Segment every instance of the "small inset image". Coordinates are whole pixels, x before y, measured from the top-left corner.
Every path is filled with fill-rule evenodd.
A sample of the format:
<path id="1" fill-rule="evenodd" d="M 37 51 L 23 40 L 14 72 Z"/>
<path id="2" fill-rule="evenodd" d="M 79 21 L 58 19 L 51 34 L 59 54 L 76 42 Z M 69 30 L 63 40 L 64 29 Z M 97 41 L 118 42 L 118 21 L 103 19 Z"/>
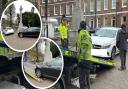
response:
<path id="1" fill-rule="evenodd" d="M 40 38 L 38 42 L 35 47 L 34 47 L 28 51 L 23 53 L 22 60 L 22 69 L 25 77 L 30 84 L 37 88 L 47 88 L 51 87 L 55 84 L 56 84 L 59 79 L 61 76 L 63 69 L 63 57 L 61 52 L 60 49 L 55 42 L 47 38 Z"/>
<path id="2" fill-rule="evenodd" d="M 36 44 L 40 36 L 41 32 L 42 25 L 41 24 L 41 18 L 39 13 L 37 9 L 34 5 L 27 1 L 20 0 L 16 0 L 18 1 L 15 1 L 8 5 L 3 12 L 1 18 L 1 27 L 3 39 L 8 46 L 12 49 L 19 52 L 23 52 L 28 50 L 33 47 L 35 43 Z"/>

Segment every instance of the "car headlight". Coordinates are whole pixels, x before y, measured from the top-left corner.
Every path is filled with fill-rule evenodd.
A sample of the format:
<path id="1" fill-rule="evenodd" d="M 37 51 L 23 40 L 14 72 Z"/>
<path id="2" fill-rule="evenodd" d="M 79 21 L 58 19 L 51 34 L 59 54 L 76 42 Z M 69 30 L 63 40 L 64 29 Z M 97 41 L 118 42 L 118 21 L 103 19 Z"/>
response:
<path id="1" fill-rule="evenodd" d="M 102 46 L 101 49 L 106 49 L 110 47 L 112 45 L 104 45 L 106 46 Z"/>

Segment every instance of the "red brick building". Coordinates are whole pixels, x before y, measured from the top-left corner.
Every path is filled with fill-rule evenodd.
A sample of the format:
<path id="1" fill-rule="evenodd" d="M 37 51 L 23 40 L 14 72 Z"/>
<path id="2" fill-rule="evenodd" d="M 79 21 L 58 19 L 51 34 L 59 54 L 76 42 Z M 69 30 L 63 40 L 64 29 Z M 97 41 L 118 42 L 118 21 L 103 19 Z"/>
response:
<path id="1" fill-rule="evenodd" d="M 86 18 L 87 21 L 92 28 L 104 26 L 115 26 L 120 27 L 120 25 L 124 23 L 128 26 L 128 11 L 127 0 L 83 0 L 85 1 L 84 5 L 86 6 L 84 6 L 86 10 L 87 10 L 85 14 Z"/>
<path id="2" fill-rule="evenodd" d="M 127 0 L 81 0 L 82 9 L 84 13 L 85 18 L 87 22 L 90 26 L 91 27 L 93 28 L 105 26 L 115 26 L 120 27 L 120 25 L 124 23 L 125 23 L 127 27 L 128 25 L 128 11 Z M 70 20 L 71 20 L 73 9 L 74 11 L 74 4 L 75 0 L 48 0 L 48 16 L 50 17 L 54 17 L 58 19 L 62 17 L 61 16 L 65 14 Z M 33 3 L 38 9 L 41 14 L 42 17 L 44 17 L 45 13 L 45 0 L 27 0 Z M 0 6 L 0 14 L 1 12 L 1 4 Z M 0 0 L 0 5 L 2 1 L 3 0 Z"/>
<path id="3" fill-rule="evenodd" d="M 66 15 L 67 17 L 71 17 L 72 16 L 73 6 L 74 6 L 73 3 L 74 5 L 74 0 L 48 0 L 48 16 L 50 17 L 54 17 L 59 19 L 62 15 Z M 38 2 L 39 6 L 39 10 L 41 14 L 42 17 L 44 17 L 45 13 L 45 0 L 39 0 Z"/>
<path id="4" fill-rule="evenodd" d="M 2 14 L 2 0 L 0 0 L 0 18 Z"/>
<path id="5" fill-rule="evenodd" d="M 128 26 L 128 13 L 127 0 L 81 0 L 82 9 L 84 13 L 87 23 L 93 28 L 105 26 L 116 26 L 120 27 L 120 25 L 124 23 Z M 74 8 L 74 4 L 75 0 L 48 0 L 48 16 L 51 17 L 59 18 L 64 14 L 71 19 L 72 15 L 72 12 Z M 45 0 L 38 0 L 38 7 L 42 17 L 45 15 Z"/>
<path id="6" fill-rule="evenodd" d="M 33 5 L 37 7 L 37 9 L 39 9 L 39 5 L 41 4 L 37 3 L 40 1 L 38 0 L 26 0 L 32 3 Z"/>

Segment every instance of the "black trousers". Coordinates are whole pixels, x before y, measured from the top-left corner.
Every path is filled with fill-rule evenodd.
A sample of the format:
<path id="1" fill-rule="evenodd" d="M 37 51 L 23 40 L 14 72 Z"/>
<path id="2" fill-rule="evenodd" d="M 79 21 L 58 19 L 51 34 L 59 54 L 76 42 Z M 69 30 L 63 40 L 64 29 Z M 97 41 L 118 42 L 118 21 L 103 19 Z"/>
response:
<path id="1" fill-rule="evenodd" d="M 127 67 L 126 66 L 126 52 L 128 51 L 124 50 L 120 50 L 120 54 L 121 64 L 121 68 Z"/>
<path id="2" fill-rule="evenodd" d="M 83 66 L 83 64 L 79 64 L 79 77 L 80 89 L 90 89 L 90 76 L 89 78 L 90 74 L 90 69 L 86 67 Z"/>
<path id="3" fill-rule="evenodd" d="M 64 48 L 68 48 L 68 39 L 61 39 L 61 46 Z"/>

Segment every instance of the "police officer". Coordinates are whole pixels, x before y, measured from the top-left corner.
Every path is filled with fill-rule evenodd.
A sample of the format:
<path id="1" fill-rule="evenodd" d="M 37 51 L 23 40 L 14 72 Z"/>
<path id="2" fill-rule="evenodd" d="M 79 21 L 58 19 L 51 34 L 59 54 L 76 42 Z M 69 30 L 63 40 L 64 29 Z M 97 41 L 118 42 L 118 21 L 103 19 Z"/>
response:
<path id="1" fill-rule="evenodd" d="M 64 14 L 62 17 L 62 18 L 60 26 L 59 25 L 58 29 L 60 33 L 61 42 L 61 46 L 64 48 L 68 48 L 68 31 L 67 20 Z"/>
<path id="2" fill-rule="evenodd" d="M 89 32 L 86 30 L 86 23 L 85 21 L 81 21 L 80 26 L 80 28 L 78 32 L 78 38 L 77 43 L 78 49 L 78 53 L 79 65 L 78 63 L 79 69 L 79 77 L 80 89 L 90 89 L 90 76 L 89 78 L 91 65 L 92 64 L 91 62 L 86 60 L 87 58 L 88 60 L 91 55 L 92 42 L 90 36 Z"/>
<path id="3" fill-rule="evenodd" d="M 123 23 L 121 26 L 121 30 L 119 30 L 117 35 L 116 44 L 117 47 L 120 51 L 121 67 L 120 66 L 119 70 L 125 70 L 126 68 L 126 59 L 127 45 L 127 40 L 126 27 Z"/>

